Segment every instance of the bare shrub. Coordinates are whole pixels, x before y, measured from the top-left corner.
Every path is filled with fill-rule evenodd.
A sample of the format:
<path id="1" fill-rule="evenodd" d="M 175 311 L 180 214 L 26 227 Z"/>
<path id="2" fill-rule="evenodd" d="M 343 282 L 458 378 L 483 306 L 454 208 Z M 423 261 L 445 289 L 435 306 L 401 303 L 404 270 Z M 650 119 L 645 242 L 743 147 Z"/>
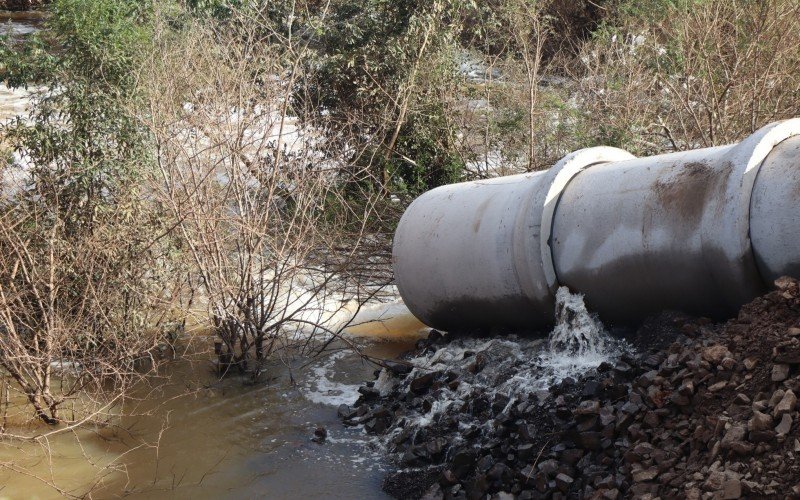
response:
<path id="1" fill-rule="evenodd" d="M 636 11 L 636 16 L 623 16 L 620 28 L 607 30 L 586 46 L 583 55 L 585 73 L 580 76 L 580 104 L 587 116 L 585 132 L 589 141 L 622 146 L 640 154 L 713 146 L 737 141 L 768 123 L 800 114 L 800 53 L 796 48 L 800 40 L 800 3 L 786 0 L 770 0 L 762 2 L 712 0 L 701 2 L 662 2 L 651 10 Z"/>
<path id="2" fill-rule="evenodd" d="M 154 214 L 138 206 L 134 191 L 112 208 L 107 206 L 95 213 L 90 227 L 75 227 L 76 206 L 64 206 L 57 202 L 64 194 L 58 186 L 69 186 L 70 171 L 53 172 L 47 182 L 38 177 L 20 196 L 0 201 L 0 365 L 33 407 L 38 418 L 50 424 L 84 418 L 89 412 L 107 411 L 123 397 L 126 390 L 154 364 L 153 350 L 164 340 L 159 331 L 175 298 L 166 284 L 164 273 L 169 269 L 160 253 L 165 248 L 156 241 L 150 223 Z M 59 410 L 66 404 L 72 410 L 66 415 Z M 78 397 L 91 392 L 92 398 Z"/>
<path id="3" fill-rule="evenodd" d="M 164 48 L 155 52 L 140 80 L 146 84 L 146 110 L 141 114 L 156 141 L 161 180 L 155 194 L 171 211 L 196 271 L 213 326 L 221 341 L 217 352 L 222 370 L 234 367 L 257 378 L 267 357 L 290 347 L 306 347 L 315 335 L 339 333 L 338 314 L 349 317 L 348 300 L 362 301 L 371 293 L 361 289 L 366 277 L 355 273 L 364 267 L 351 265 L 358 257 L 366 223 L 374 214 L 374 196 L 351 181 L 354 173 L 347 160 L 353 154 L 342 140 L 335 149 L 326 141 L 323 126 L 310 121 L 300 122 L 292 109 L 292 94 L 308 51 L 307 42 L 276 30 L 258 11 L 242 11 L 237 14 L 251 17 L 231 20 L 224 31 L 197 24 L 188 28 L 190 42 L 175 47 L 169 38 L 160 39 Z M 370 169 L 365 169 L 355 176 L 366 179 Z"/>
<path id="4" fill-rule="evenodd" d="M 12 382 L 7 389 L 28 401 L 38 419 L 49 424 L 102 420 L 113 414 L 131 386 L 152 370 L 158 358 L 154 351 L 167 338 L 162 331 L 180 294 L 181 276 L 174 246 L 160 208 L 148 200 L 144 181 L 152 171 L 146 137 L 124 109 L 126 100 L 132 99 L 130 70 L 135 64 L 135 54 L 148 46 L 147 5 L 123 10 L 115 0 L 90 1 L 59 1 L 48 20 L 49 37 L 63 49 L 51 54 L 38 50 L 42 41 L 35 36 L 23 51 L 4 45 L 2 75 L 15 83 L 44 78 L 27 117 L 14 120 L 0 128 L 0 142 L 16 152 L 0 165 L 0 375 Z"/>

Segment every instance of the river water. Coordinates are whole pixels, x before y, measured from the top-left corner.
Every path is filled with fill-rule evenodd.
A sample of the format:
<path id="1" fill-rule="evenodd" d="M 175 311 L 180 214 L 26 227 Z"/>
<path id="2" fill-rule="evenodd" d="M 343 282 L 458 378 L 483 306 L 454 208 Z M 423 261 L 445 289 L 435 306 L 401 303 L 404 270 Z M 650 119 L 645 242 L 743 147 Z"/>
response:
<path id="1" fill-rule="evenodd" d="M 371 378 L 376 367 L 345 349 L 314 359 L 299 357 L 290 361 L 274 360 L 267 370 L 267 381 L 250 387 L 235 377 L 220 379 L 213 370 L 211 336 L 204 331 L 187 337 L 189 353 L 177 358 L 147 387 L 138 388 L 135 401 L 125 406 L 112 426 L 86 428 L 54 435 L 33 444 L 0 440 L 0 498 L 55 498 L 66 494 L 75 496 L 153 498 L 175 497 L 210 498 L 299 498 L 312 497 L 345 498 L 384 498 L 379 485 L 388 466 L 382 453 L 362 429 L 345 428 L 336 416 L 337 405 L 356 401 L 358 385 Z M 423 331 L 423 326 L 397 301 L 362 310 L 363 320 L 349 332 L 366 355 L 390 359 L 411 348 Z M 19 40 L 36 31 L 45 18 L 39 13 L 0 12 L 0 34 Z M 25 113 L 31 93 L 0 84 L 0 124 Z M 329 435 L 323 443 L 312 442 L 315 429 L 324 427 Z M 11 421 L 8 430 L 45 432 L 49 429 L 21 429 Z"/>
<path id="2" fill-rule="evenodd" d="M 128 495 L 134 498 L 251 498 L 255 497 L 284 498 L 384 498 L 380 485 L 388 466 L 381 451 L 363 430 L 344 427 L 335 414 L 338 404 L 355 402 L 359 384 L 372 378 L 375 367 L 345 349 L 317 359 L 299 358 L 286 364 L 276 359 L 267 370 L 267 381 L 251 387 L 234 377 L 220 380 L 214 372 L 207 343 L 214 339 L 203 334 L 195 337 L 194 353 L 170 364 L 164 374 L 168 381 L 156 389 L 142 388 L 136 395 L 142 400 L 125 408 L 124 417 L 112 428 L 98 428 L 60 434 L 38 444 L 0 443 L 0 498 L 50 498 L 58 495 L 49 482 L 73 495 L 82 496 L 91 490 L 94 497 L 105 498 Z M 396 315 L 382 323 L 361 326 L 357 340 L 366 354 L 383 358 L 393 358 L 412 347 L 423 326 L 407 314 Z M 329 435 L 323 443 L 311 442 L 315 428 L 324 427 Z"/>

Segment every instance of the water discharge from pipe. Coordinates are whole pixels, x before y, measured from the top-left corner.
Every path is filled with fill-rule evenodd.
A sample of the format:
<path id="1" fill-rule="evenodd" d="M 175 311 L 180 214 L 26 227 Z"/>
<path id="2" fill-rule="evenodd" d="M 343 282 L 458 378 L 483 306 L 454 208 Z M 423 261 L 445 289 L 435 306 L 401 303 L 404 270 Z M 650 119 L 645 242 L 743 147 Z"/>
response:
<path id="1" fill-rule="evenodd" d="M 625 342 L 611 337 L 597 315 L 588 311 L 582 294 L 572 292 L 566 287 L 560 287 L 556 294 L 555 318 L 557 322 L 548 337 L 548 348 L 540 354 L 539 361 L 543 382 L 547 385 L 557 383 L 566 378 L 579 376 L 590 369 L 594 369 L 604 362 L 611 362 L 624 352 L 631 349 Z"/>

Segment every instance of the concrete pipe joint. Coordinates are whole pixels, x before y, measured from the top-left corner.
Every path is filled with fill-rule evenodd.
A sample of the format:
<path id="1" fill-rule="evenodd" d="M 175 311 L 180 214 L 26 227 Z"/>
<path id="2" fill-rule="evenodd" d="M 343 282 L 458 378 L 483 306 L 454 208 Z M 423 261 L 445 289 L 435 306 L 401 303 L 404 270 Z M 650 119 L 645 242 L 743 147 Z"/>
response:
<path id="1" fill-rule="evenodd" d="M 396 230 L 393 249 L 394 272 L 400 294 L 412 313 L 427 325 L 449 331 L 500 328 L 518 331 L 542 329 L 552 323 L 556 289 L 562 285 L 585 295 L 586 304 L 608 322 L 633 322 L 665 309 L 721 317 L 734 313 L 739 307 L 767 289 L 774 279 L 783 275 L 800 276 L 800 118 L 767 125 L 738 144 L 639 158 L 617 148 L 597 147 L 572 152 L 547 171 L 444 186 L 420 195 L 406 210 Z"/>

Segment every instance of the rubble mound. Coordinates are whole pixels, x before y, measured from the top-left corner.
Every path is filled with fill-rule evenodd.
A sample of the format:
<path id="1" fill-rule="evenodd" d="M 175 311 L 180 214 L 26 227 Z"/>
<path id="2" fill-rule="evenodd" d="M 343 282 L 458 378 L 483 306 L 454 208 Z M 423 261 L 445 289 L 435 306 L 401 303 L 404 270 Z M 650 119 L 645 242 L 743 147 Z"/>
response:
<path id="1" fill-rule="evenodd" d="M 775 290 L 742 307 L 739 316 L 724 323 L 669 313 L 645 322 L 637 331 L 623 334 L 632 348 L 577 379 L 567 378 L 546 388 L 514 382 L 523 368 L 534 377 L 536 366 L 523 367 L 514 360 L 541 347 L 531 340 L 514 350 L 507 340 L 476 342 L 477 350 L 451 348 L 449 338 L 433 331 L 406 360 L 391 363 L 359 391 L 362 395 L 353 408 L 344 404 L 338 411 L 346 425 L 363 425 L 367 432 L 378 435 L 399 467 L 384 483 L 384 489 L 395 497 L 404 498 L 719 498 L 800 496 L 800 435 L 796 400 L 800 392 L 800 290 L 796 279 L 780 278 Z M 418 365 L 415 360 L 439 351 L 450 354 L 449 364 Z"/>

